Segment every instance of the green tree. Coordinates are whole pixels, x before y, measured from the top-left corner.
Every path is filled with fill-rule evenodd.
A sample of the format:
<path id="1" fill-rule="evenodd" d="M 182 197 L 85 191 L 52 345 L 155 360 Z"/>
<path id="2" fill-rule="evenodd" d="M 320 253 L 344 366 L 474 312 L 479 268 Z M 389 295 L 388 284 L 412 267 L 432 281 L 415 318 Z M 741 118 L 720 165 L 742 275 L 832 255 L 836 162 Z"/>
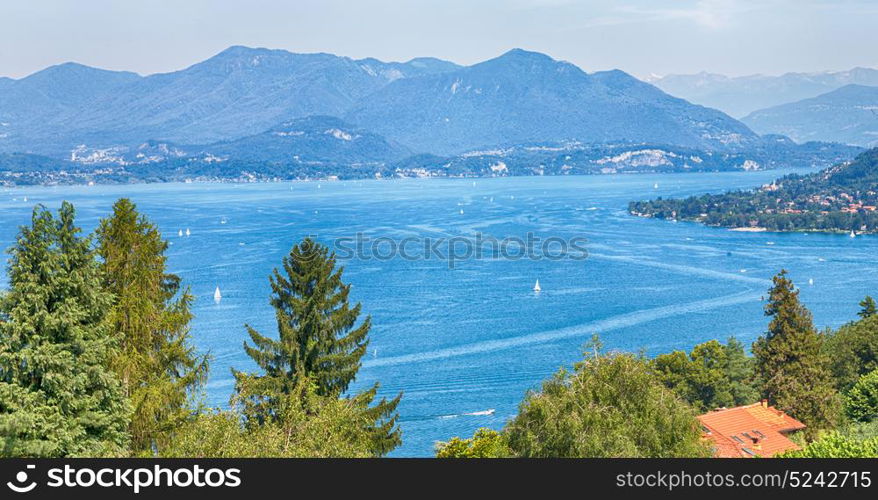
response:
<path id="1" fill-rule="evenodd" d="M 878 315 L 873 315 L 845 325 L 834 332 L 827 333 L 824 351 L 829 359 L 833 376 L 837 388 L 843 392 L 849 390 L 857 381 L 862 376 L 878 368 Z"/>
<path id="2" fill-rule="evenodd" d="M 355 378 L 368 345 L 367 335 L 371 325 L 369 317 L 357 326 L 361 304 L 350 306 L 348 298 L 351 287 L 342 281 L 343 267 L 336 268 L 336 258 L 326 248 L 307 237 L 283 259 L 283 273 L 275 269 L 270 280 L 272 291 L 271 304 L 275 310 L 279 339 L 265 337 L 248 325 L 247 329 L 254 345 L 243 344 L 245 351 L 262 370 L 262 375 L 233 371 L 236 381 L 236 390 L 246 418 L 260 424 L 283 418 L 278 409 L 284 400 L 304 379 L 314 384 L 316 395 L 334 398 L 341 397 Z M 377 395 L 378 383 L 373 387 L 350 398 L 369 418 L 369 426 L 374 438 L 373 454 L 382 456 L 400 444 L 396 410 L 402 394 L 391 400 L 383 398 L 373 406 L 369 406 Z"/>
<path id="3" fill-rule="evenodd" d="M 509 448 L 504 435 L 494 430 L 486 428 L 482 428 L 477 430 L 472 438 L 462 439 L 456 437 L 447 442 L 437 444 L 436 458 L 507 458 L 512 457 L 512 452 Z"/>
<path id="4" fill-rule="evenodd" d="M 832 380 L 828 361 L 822 349 L 822 339 L 813 326 L 811 314 L 799 301 L 798 292 L 787 276 L 786 271 L 781 271 L 773 280 L 774 285 L 770 291 L 768 303 L 765 307 L 765 314 L 771 318 L 767 333 L 755 342 L 752 349 L 756 359 L 756 373 L 761 383 L 763 396 L 778 408 L 790 414 L 808 425 L 807 433 L 812 436 L 820 429 L 832 428 L 836 423 L 840 407 L 840 400 Z"/>
<path id="5" fill-rule="evenodd" d="M 878 311 L 876 311 L 876 304 L 874 300 L 871 296 L 866 296 L 859 304 L 862 309 L 858 312 L 858 316 L 865 319 L 874 316 Z"/>
<path id="6" fill-rule="evenodd" d="M 759 397 L 759 390 L 755 387 L 754 359 L 747 355 L 743 344 L 734 337 L 730 337 L 724 347 L 726 359 L 723 369 L 730 383 L 730 390 L 735 406 L 749 404 L 756 401 Z"/>
<path id="7" fill-rule="evenodd" d="M 695 346 L 690 354 L 680 351 L 660 355 L 653 359 L 651 364 L 659 379 L 669 388 L 700 411 L 706 411 L 721 407 L 735 406 L 750 403 L 757 399 L 758 395 L 752 385 L 752 364 L 743 349 L 742 344 L 731 337 L 726 345 L 713 340 Z"/>
<path id="8" fill-rule="evenodd" d="M 845 408 L 846 412 L 851 419 L 862 422 L 869 422 L 878 418 L 878 369 L 872 372 L 863 376 L 845 395 Z"/>
<path id="9" fill-rule="evenodd" d="M 576 364 L 573 373 L 562 370 L 543 383 L 541 391 L 528 393 L 521 405 L 519 413 L 507 426 L 504 432 L 513 454 L 523 457 L 645 457 L 651 458 L 674 457 L 703 457 L 711 455 L 709 449 L 702 439 L 694 410 L 656 379 L 647 362 L 629 354 L 598 354 Z"/>
<path id="10" fill-rule="evenodd" d="M 99 267 L 89 238 L 79 237 L 80 229 L 74 225 L 75 211 L 71 203 L 63 202 L 57 218 L 41 205 L 34 209 L 31 226 L 21 228 L 16 244 L 10 249 L 8 272 L 10 289 L 3 301 L 3 320 L 0 324 L 0 455 L 48 457 L 120 455 L 128 444 L 127 428 L 130 409 L 119 382 L 114 373 L 107 368 L 116 346 L 106 320 L 112 298 L 102 287 Z"/>
<path id="11" fill-rule="evenodd" d="M 208 369 L 207 356 L 197 356 L 190 340 L 188 324 L 192 316 L 190 308 L 193 298 L 188 289 L 181 290 L 181 280 L 175 275 L 167 273 L 165 252 L 169 244 L 162 239 L 158 228 L 138 212 L 131 201 L 123 198 L 114 203 L 112 216 L 101 221 L 98 231 L 98 251 L 103 261 L 103 288 L 115 296 L 109 319 L 112 329 L 119 337 L 119 350 L 110 364 L 121 381 L 133 408 L 129 430 L 133 452 L 144 452 L 159 448 L 168 442 L 171 432 L 184 422 L 191 412 L 190 401 L 206 378 Z"/>

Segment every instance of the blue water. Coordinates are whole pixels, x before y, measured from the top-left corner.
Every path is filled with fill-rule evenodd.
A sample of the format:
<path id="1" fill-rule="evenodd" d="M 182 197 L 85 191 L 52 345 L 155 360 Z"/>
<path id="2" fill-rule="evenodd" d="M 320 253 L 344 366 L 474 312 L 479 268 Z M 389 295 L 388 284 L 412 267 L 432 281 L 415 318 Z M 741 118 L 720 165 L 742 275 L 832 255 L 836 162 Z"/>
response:
<path id="1" fill-rule="evenodd" d="M 326 243 L 358 233 L 395 238 L 482 234 L 495 236 L 588 237 L 587 260 L 474 259 L 458 262 L 452 270 L 443 260 L 346 260 L 345 278 L 354 285 L 352 295 L 373 318 L 372 342 L 354 390 L 381 381 L 383 394 L 405 393 L 400 408 L 404 443 L 393 456 L 430 456 L 436 441 L 469 434 L 481 426 L 499 428 L 514 415 L 522 396 L 553 372 L 576 361 L 590 335 L 598 332 L 608 348 L 660 353 L 734 335 L 749 344 L 766 328 L 760 300 L 775 272 L 787 267 L 819 326 L 837 326 L 854 318 L 863 295 L 877 293 L 878 238 L 819 234 L 744 233 L 686 223 L 673 223 L 627 216 L 627 201 L 658 196 L 674 196 L 760 185 L 784 172 L 594 176 L 459 180 L 413 180 L 255 184 L 177 184 L 19 188 L 0 191 L 0 245 L 8 248 L 36 202 L 56 208 L 63 198 L 75 202 L 81 224 L 90 231 L 119 196 L 131 197 L 170 239 L 169 265 L 197 295 L 192 332 L 196 345 L 214 356 L 206 395 L 209 405 L 226 405 L 233 385 L 230 368 L 252 369 L 242 350 L 246 322 L 265 333 L 275 333 L 274 315 L 268 304 L 268 275 L 294 243 L 309 234 Z M 218 305 L 211 296 L 218 285 L 224 297 Z M 537 295 L 531 289 L 537 277 L 544 291 Z M 493 415 L 468 415 L 495 408 Z M 191 237 L 176 235 L 190 227 Z"/>

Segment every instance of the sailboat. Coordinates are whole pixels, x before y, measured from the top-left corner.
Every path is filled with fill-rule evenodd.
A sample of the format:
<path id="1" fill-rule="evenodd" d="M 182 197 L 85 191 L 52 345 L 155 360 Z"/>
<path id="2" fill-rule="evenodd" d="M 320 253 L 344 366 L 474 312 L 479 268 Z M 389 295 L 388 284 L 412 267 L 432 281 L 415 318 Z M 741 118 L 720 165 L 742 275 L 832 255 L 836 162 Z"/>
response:
<path id="1" fill-rule="evenodd" d="M 810 278 L 808 283 L 810 284 L 808 285 L 813 285 L 814 283 L 814 282 L 813 278 Z"/>
<path id="2" fill-rule="evenodd" d="M 214 297 L 215 302 L 219 303 L 221 301 L 222 297 L 222 295 L 219 287 L 218 286 L 215 288 Z"/>
<path id="3" fill-rule="evenodd" d="M 533 291 L 538 293 L 541 292 L 541 288 L 538 278 L 533 288 Z"/>
<path id="4" fill-rule="evenodd" d="M 464 210 L 462 209 L 461 208 L 459 212 L 461 214 L 459 215 L 463 215 L 464 214 Z"/>
<path id="5" fill-rule="evenodd" d="M 188 238 L 191 234 L 190 230 L 188 227 L 185 232 L 185 234 Z"/>
<path id="6" fill-rule="evenodd" d="M 183 232 L 182 229 L 178 231 L 178 236 L 181 237 L 183 236 Z"/>
<path id="7" fill-rule="evenodd" d="M 654 189 L 658 189 L 659 188 L 659 184 L 657 183 L 654 184 Z"/>

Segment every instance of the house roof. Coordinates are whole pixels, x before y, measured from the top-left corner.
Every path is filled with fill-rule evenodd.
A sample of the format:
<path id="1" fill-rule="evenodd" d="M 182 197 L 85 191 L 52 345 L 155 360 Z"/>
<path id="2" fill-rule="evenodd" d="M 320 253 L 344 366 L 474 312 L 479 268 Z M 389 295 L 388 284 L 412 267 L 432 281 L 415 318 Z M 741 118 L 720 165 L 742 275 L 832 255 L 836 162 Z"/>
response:
<path id="1" fill-rule="evenodd" d="M 703 428 L 705 437 L 712 440 L 716 445 L 715 456 L 725 458 L 750 457 L 759 456 L 768 457 L 784 451 L 799 449 L 798 445 L 786 437 L 785 434 L 806 428 L 804 424 L 764 402 L 727 409 L 716 410 L 698 417 Z"/>

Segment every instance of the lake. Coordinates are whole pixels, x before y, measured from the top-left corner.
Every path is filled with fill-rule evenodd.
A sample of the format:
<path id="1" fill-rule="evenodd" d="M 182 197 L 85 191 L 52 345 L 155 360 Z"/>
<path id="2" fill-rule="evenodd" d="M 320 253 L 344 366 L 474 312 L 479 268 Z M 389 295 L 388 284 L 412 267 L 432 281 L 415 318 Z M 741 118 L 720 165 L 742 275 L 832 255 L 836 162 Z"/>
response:
<path id="1" fill-rule="evenodd" d="M 761 301 L 775 272 L 787 268 L 819 327 L 834 327 L 854 319 L 862 296 L 877 293 L 878 238 L 822 234 L 744 233 L 715 228 L 632 217 L 626 213 L 627 201 L 660 196 L 669 197 L 762 185 L 786 172 L 761 172 L 636 175 L 237 184 L 214 183 L 14 188 L 0 191 L 0 246 L 9 247 L 36 202 L 56 209 L 64 198 L 76 204 L 80 224 L 90 231 L 118 197 L 130 196 L 170 239 L 169 265 L 197 295 L 191 332 L 198 348 L 213 355 L 206 402 L 215 406 L 226 405 L 234 383 L 229 368 L 252 369 L 242 349 L 246 322 L 267 335 L 277 332 L 269 299 L 269 274 L 294 243 L 308 234 L 327 244 L 358 235 L 390 244 L 408 238 L 415 250 L 423 240 L 467 236 L 556 239 L 586 238 L 587 258 L 509 258 L 486 255 L 449 262 L 431 254 L 430 258 L 345 258 L 345 279 L 353 284 L 352 296 L 373 319 L 371 342 L 354 390 L 381 381 L 381 394 L 405 393 L 400 408 L 404 443 L 391 456 L 431 456 L 436 441 L 470 435 L 479 427 L 499 428 L 514 415 L 525 392 L 558 369 L 580 360 L 583 343 L 598 332 L 607 348 L 660 353 L 734 335 L 749 345 L 767 327 Z M 220 303 L 212 299 L 216 286 L 223 292 Z M 543 291 L 531 290 L 538 278 Z"/>

